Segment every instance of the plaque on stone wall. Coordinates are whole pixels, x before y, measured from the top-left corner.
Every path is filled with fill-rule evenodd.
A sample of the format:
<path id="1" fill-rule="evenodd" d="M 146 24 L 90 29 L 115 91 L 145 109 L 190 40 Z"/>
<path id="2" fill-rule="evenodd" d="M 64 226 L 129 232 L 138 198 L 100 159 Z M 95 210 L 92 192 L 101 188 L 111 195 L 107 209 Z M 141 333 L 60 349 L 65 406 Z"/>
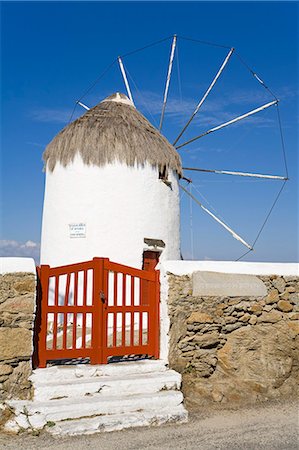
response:
<path id="1" fill-rule="evenodd" d="M 227 296 L 231 297 L 246 296 L 262 297 L 267 295 L 267 290 L 264 284 L 257 276 L 244 274 L 233 274 L 203 271 L 193 272 L 192 283 L 193 281 L 193 296 Z"/>

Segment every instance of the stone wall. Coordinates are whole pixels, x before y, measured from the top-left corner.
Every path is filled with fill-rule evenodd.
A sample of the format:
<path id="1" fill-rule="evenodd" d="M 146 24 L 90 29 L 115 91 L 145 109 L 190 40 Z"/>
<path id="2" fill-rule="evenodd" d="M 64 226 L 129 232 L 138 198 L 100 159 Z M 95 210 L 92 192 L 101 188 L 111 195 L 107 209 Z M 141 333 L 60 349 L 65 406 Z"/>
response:
<path id="1" fill-rule="evenodd" d="M 32 365 L 31 361 L 33 350 L 33 325 L 34 319 L 36 283 L 34 273 L 17 272 L 13 273 L 0 274 L 0 402 L 2 403 L 6 400 L 11 398 L 18 399 L 27 399 L 31 398 L 32 392 L 31 383 L 28 379 L 32 370 Z"/>
<path id="2" fill-rule="evenodd" d="M 259 276 L 267 289 L 267 295 L 263 297 L 193 296 L 192 276 L 180 276 L 168 274 L 168 306 L 170 319 L 169 344 L 169 366 L 183 374 L 183 387 L 186 403 L 189 408 L 210 404 L 231 404 L 250 403 L 296 395 L 299 372 L 298 342 L 299 296 L 299 278 L 294 276 Z"/>

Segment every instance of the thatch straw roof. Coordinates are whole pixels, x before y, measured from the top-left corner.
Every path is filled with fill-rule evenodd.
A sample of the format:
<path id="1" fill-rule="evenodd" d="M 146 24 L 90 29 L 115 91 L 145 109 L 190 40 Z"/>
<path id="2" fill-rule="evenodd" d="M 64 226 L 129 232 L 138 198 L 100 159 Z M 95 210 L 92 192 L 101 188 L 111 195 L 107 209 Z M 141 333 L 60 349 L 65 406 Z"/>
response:
<path id="1" fill-rule="evenodd" d="M 91 164 L 100 166 L 117 161 L 133 166 L 136 162 L 140 166 L 147 162 L 162 170 L 165 166 L 181 175 L 182 170 L 180 157 L 174 148 L 160 132 L 138 111 L 124 94 L 113 94 L 63 129 L 48 145 L 43 155 L 45 164 L 51 172 L 58 161 L 64 166 L 72 162 L 76 154 L 80 154 L 85 164 Z"/>

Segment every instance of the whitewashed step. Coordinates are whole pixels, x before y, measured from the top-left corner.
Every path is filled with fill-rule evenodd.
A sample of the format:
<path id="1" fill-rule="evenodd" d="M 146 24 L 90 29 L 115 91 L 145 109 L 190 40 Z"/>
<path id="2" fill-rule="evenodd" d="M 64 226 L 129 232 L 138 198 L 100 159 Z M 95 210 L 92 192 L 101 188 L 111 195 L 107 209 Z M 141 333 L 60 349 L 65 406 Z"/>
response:
<path id="1" fill-rule="evenodd" d="M 59 380 L 59 382 L 67 381 L 71 381 L 74 379 L 83 378 L 115 376 L 120 376 L 124 377 L 130 374 L 136 374 L 159 372 L 166 371 L 167 369 L 164 361 L 160 360 L 140 360 L 142 361 L 130 362 L 124 362 L 101 365 L 86 365 L 82 364 L 66 366 L 56 366 L 40 369 L 35 369 L 30 378 L 33 383 L 42 383 L 51 382 L 54 380 Z"/>
<path id="2" fill-rule="evenodd" d="M 15 409 L 16 421 L 22 428 L 29 418 L 32 428 L 41 428 L 48 422 L 55 422 L 59 421 L 93 416 L 96 415 L 106 415 L 121 414 L 129 412 L 156 411 L 167 408 L 171 409 L 179 406 L 183 400 L 183 394 L 179 391 L 162 391 L 155 394 L 131 395 L 107 398 L 95 397 L 78 398 L 77 401 L 70 399 L 54 400 L 45 402 L 9 401 L 9 405 Z"/>
<path id="3" fill-rule="evenodd" d="M 156 393 L 162 390 L 179 390 L 181 383 L 181 375 L 173 370 L 167 371 L 137 374 L 128 374 L 124 377 L 123 375 L 113 376 L 108 376 L 76 378 L 71 381 L 59 381 L 59 379 L 48 381 L 43 380 L 35 381 L 34 388 L 34 401 L 43 401 L 67 398 L 74 398 L 91 396 L 106 397 L 134 394 L 133 395 L 139 394 Z"/>
<path id="4" fill-rule="evenodd" d="M 46 428 L 49 433 L 56 435 L 69 435 L 92 434 L 101 432 L 118 431 L 127 428 L 143 426 L 155 426 L 170 422 L 186 423 L 188 419 L 188 414 L 183 405 L 180 405 L 175 407 L 161 409 L 158 411 L 142 411 L 130 413 L 118 414 L 110 416 L 99 416 L 90 418 L 78 419 L 57 422 L 55 426 Z"/>

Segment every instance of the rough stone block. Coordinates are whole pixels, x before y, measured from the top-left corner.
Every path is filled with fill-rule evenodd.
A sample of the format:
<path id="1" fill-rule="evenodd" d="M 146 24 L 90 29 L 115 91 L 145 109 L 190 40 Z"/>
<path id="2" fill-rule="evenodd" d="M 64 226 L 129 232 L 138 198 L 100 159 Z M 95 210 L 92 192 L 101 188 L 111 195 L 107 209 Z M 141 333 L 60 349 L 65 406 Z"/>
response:
<path id="1" fill-rule="evenodd" d="M 212 333 L 207 333 L 203 335 L 198 335 L 194 337 L 194 342 L 202 348 L 208 348 L 216 346 L 220 341 L 220 337 L 218 333 L 216 332 L 210 332 Z"/>
<path id="2" fill-rule="evenodd" d="M 35 302 L 34 296 L 32 294 L 7 299 L 4 303 L 0 304 L 0 312 L 5 311 L 5 312 L 20 313 L 24 313 L 33 314 L 34 310 Z"/>
<path id="3" fill-rule="evenodd" d="M 33 275 L 28 275 L 19 281 L 14 283 L 13 288 L 20 294 L 32 293 L 35 292 L 35 279 Z"/>
<path id="4" fill-rule="evenodd" d="M 299 334 L 299 322 L 297 319 L 296 321 L 290 322 L 287 323 L 288 328 L 290 329 L 292 333 L 296 336 Z"/>
<path id="5" fill-rule="evenodd" d="M 249 321 L 249 324 L 254 325 L 257 323 L 257 317 L 256 315 L 252 315 Z"/>
<path id="6" fill-rule="evenodd" d="M 298 282 L 299 278 L 299 273 L 298 275 L 284 276 L 285 281 L 288 282 Z"/>
<path id="7" fill-rule="evenodd" d="M 0 367 L 0 376 L 9 375 L 11 374 L 13 370 L 11 366 L 7 364 L 1 364 Z"/>
<path id="8" fill-rule="evenodd" d="M 273 323 L 275 323 L 279 321 L 283 318 L 282 313 L 276 310 L 273 310 L 269 312 L 263 312 L 261 316 L 258 318 L 258 322 Z"/>
<path id="9" fill-rule="evenodd" d="M 205 272 L 202 271 L 193 273 L 193 296 L 229 296 L 231 297 L 244 296 L 263 297 L 267 295 L 267 290 L 265 285 L 258 277 L 251 275 L 228 274 L 213 272 Z"/>
<path id="10" fill-rule="evenodd" d="M 223 331 L 226 332 L 231 332 L 245 325 L 244 324 L 243 322 L 237 322 L 233 324 L 229 324 L 224 327 Z"/>
<path id="11" fill-rule="evenodd" d="M 247 313 L 246 313 L 242 316 L 241 316 L 239 320 L 242 322 L 248 322 L 251 317 L 251 315 Z"/>
<path id="12" fill-rule="evenodd" d="M 285 312 L 289 312 L 293 310 L 293 306 L 288 302 L 284 300 L 280 300 L 277 305 L 277 308 L 281 311 Z"/>
<path id="13" fill-rule="evenodd" d="M 258 304 L 260 303 L 256 303 L 252 305 L 249 309 L 250 312 L 256 314 L 254 315 L 259 315 L 261 314 L 263 309 L 262 305 Z"/>
<path id="14" fill-rule="evenodd" d="M 270 291 L 265 300 L 266 302 L 266 304 L 272 304 L 277 302 L 278 300 L 279 302 L 279 294 L 277 289 L 274 289 Z"/>
<path id="15" fill-rule="evenodd" d="M 299 313 L 291 313 L 289 318 L 291 319 L 289 320 L 299 320 Z"/>
<path id="16" fill-rule="evenodd" d="M 1 352 L 0 356 L 1 360 L 10 360 L 15 358 L 18 359 L 18 358 L 31 357 L 32 351 L 32 333 L 28 330 L 24 328 L 0 328 L 0 346 Z"/>
<path id="17" fill-rule="evenodd" d="M 211 323 L 213 322 L 213 318 L 209 315 L 205 313 L 199 312 L 195 311 L 197 312 L 192 312 L 190 316 L 187 320 L 187 323 Z"/>
<path id="18" fill-rule="evenodd" d="M 32 372 L 31 365 L 29 361 L 22 361 L 14 370 L 12 374 L 3 384 L 5 390 L 9 398 L 14 398 L 25 399 L 30 398 L 31 394 L 31 382 L 29 381 L 29 377 Z"/>
<path id="19" fill-rule="evenodd" d="M 289 301 L 294 302 L 292 303 L 297 304 L 299 301 L 299 293 L 292 293 L 291 295 L 290 293 L 289 300 Z"/>
<path id="20" fill-rule="evenodd" d="M 285 281 L 284 280 L 282 277 L 279 277 L 275 279 L 274 278 L 273 283 L 272 281 L 274 287 L 281 293 L 283 293 L 285 289 L 286 285 Z"/>

